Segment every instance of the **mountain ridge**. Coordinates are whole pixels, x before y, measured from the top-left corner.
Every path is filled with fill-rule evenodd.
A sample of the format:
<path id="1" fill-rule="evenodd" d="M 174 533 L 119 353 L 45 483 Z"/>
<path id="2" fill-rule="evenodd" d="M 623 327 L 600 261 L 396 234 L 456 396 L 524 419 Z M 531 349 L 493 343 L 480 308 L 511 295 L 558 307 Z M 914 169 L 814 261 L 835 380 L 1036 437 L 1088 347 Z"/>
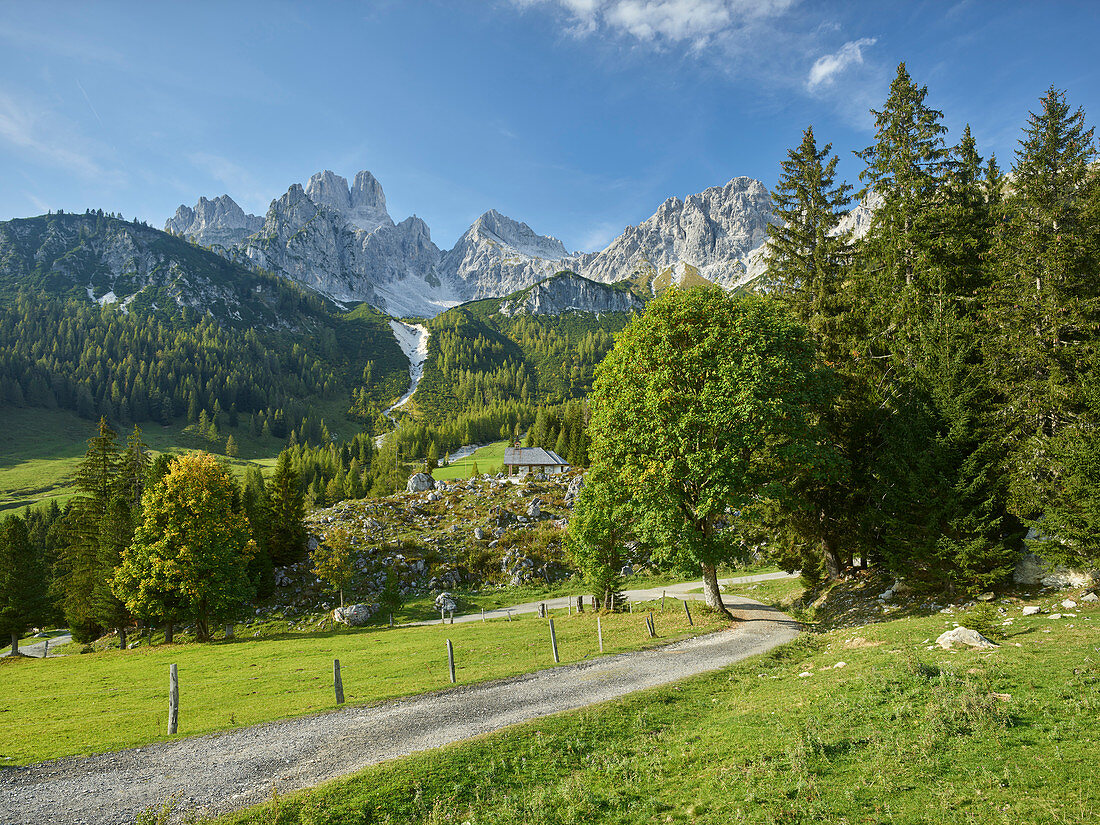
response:
<path id="1" fill-rule="evenodd" d="M 426 223 L 414 215 L 396 224 L 387 212 L 383 187 L 369 171 L 359 171 L 350 187 L 345 178 L 327 170 L 313 175 L 305 186 L 296 183 L 271 203 L 260 230 L 226 248 L 228 257 L 239 256 L 342 303 L 365 301 L 389 314 L 433 316 L 464 301 L 506 296 L 568 269 L 594 282 L 613 283 L 653 269 L 649 281 L 680 282 L 688 272 L 692 281 L 710 281 L 732 290 L 749 279 L 757 267 L 772 212 L 771 194 L 761 182 L 744 176 L 691 195 L 666 199 L 648 219 L 625 230 L 602 251 L 570 253 L 563 243 L 493 209 L 482 213 L 449 251 L 437 248 Z"/>

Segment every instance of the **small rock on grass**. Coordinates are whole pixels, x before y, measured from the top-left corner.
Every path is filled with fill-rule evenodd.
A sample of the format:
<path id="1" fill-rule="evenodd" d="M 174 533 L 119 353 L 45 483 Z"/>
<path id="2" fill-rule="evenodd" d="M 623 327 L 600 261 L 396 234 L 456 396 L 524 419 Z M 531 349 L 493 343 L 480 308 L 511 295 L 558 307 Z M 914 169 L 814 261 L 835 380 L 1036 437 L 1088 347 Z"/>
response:
<path id="1" fill-rule="evenodd" d="M 1022 610 L 1022 615 L 1027 616 L 1035 615 L 1041 613 L 1041 608 L 1037 606 L 1024 606 Z"/>
<path id="2" fill-rule="evenodd" d="M 960 626 L 945 632 L 937 638 L 936 642 L 942 649 L 950 649 L 956 642 L 979 649 L 992 649 L 999 646 L 975 630 Z"/>
<path id="3" fill-rule="evenodd" d="M 1073 609 L 1078 606 L 1077 602 L 1071 599 L 1066 599 L 1061 602 L 1062 607 L 1068 609 Z"/>

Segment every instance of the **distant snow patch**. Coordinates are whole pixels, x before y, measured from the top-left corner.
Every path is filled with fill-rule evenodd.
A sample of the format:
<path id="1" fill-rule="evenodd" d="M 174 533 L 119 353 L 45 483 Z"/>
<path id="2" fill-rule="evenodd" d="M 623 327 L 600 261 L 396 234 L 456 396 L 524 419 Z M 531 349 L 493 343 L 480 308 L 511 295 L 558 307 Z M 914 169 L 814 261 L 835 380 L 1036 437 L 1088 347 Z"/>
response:
<path id="1" fill-rule="evenodd" d="M 423 375 L 425 365 L 428 355 L 428 342 L 430 334 L 427 328 L 423 325 L 412 325 L 392 320 L 389 323 L 400 347 L 409 360 L 410 386 L 407 392 L 394 404 L 385 410 L 384 414 L 388 415 L 394 410 L 406 404 L 414 394 Z"/>

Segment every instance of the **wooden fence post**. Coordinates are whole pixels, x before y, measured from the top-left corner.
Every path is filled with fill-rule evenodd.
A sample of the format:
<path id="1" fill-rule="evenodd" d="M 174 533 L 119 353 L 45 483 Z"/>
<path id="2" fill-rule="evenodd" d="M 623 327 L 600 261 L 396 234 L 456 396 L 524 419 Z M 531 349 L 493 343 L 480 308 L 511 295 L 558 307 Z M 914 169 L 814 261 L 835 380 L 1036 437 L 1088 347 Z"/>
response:
<path id="1" fill-rule="evenodd" d="M 689 626 L 693 626 L 693 622 L 687 600 L 685 599 L 683 603 L 685 611 L 689 624 Z"/>
<path id="2" fill-rule="evenodd" d="M 665 608 L 665 603 L 666 591 L 662 591 L 661 606 L 661 612 L 664 612 Z"/>
<path id="3" fill-rule="evenodd" d="M 483 623 L 485 623 L 486 619 L 485 610 L 484 608 L 481 609 L 482 619 Z"/>
<path id="4" fill-rule="evenodd" d="M 557 646 L 553 620 L 551 617 L 549 623 L 550 636 L 554 662 L 557 663 L 560 661 Z"/>
<path id="5" fill-rule="evenodd" d="M 584 612 L 583 596 L 577 596 L 577 613 L 579 614 Z"/>
<path id="6" fill-rule="evenodd" d="M 333 672 L 334 687 L 336 704 L 340 705 L 344 703 L 344 693 L 343 689 L 340 664 L 338 659 L 334 659 Z"/>
<path id="7" fill-rule="evenodd" d="M 597 629 L 600 653 L 604 653 L 604 647 L 602 635 L 602 630 L 601 619 L 599 615 L 597 615 Z"/>
<path id="8" fill-rule="evenodd" d="M 646 624 L 650 639 L 656 637 L 653 615 L 652 611 L 648 613 L 646 620 Z"/>
<path id="9" fill-rule="evenodd" d="M 453 646 L 451 640 L 447 639 L 446 643 L 447 647 L 450 680 L 452 684 L 456 683 L 456 673 Z"/>
<path id="10" fill-rule="evenodd" d="M 389 627 L 392 628 L 394 627 L 393 615 L 392 612 L 389 615 Z"/>
<path id="11" fill-rule="evenodd" d="M 169 685 L 169 712 L 168 731 L 169 735 L 177 734 L 178 724 L 179 696 L 177 664 L 170 664 Z"/>

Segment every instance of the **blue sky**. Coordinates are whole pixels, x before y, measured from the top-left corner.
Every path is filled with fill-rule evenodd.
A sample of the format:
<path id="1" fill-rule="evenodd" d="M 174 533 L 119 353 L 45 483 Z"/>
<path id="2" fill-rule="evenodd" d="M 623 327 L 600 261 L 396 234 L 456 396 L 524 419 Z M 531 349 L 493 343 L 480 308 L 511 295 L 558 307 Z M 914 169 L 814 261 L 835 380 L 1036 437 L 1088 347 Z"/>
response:
<path id="1" fill-rule="evenodd" d="M 358 169 L 370 169 L 382 183 L 395 221 L 416 213 L 427 221 L 437 244 L 447 249 L 479 214 L 491 207 L 562 239 L 570 249 L 594 250 L 654 212 L 660 203 L 746 174 L 773 186 L 782 160 L 808 124 L 842 156 L 842 174 L 854 182 L 861 165 L 850 154 L 872 140 L 870 108 L 880 106 L 900 60 L 929 91 L 928 104 L 943 111 L 953 140 L 969 121 L 984 156 L 993 151 L 1008 168 L 1028 112 L 1051 84 L 1067 90 L 1071 105 L 1084 107 L 1090 125 L 1100 117 L 1100 2 L 816 2 L 792 0 L 424 0 L 312 3 L 248 2 L 131 3 L 0 0 L 0 219 L 92 207 L 143 219 L 160 228 L 179 204 L 228 193 L 249 212 L 259 214 L 291 185 L 326 167 L 350 179 Z"/>

